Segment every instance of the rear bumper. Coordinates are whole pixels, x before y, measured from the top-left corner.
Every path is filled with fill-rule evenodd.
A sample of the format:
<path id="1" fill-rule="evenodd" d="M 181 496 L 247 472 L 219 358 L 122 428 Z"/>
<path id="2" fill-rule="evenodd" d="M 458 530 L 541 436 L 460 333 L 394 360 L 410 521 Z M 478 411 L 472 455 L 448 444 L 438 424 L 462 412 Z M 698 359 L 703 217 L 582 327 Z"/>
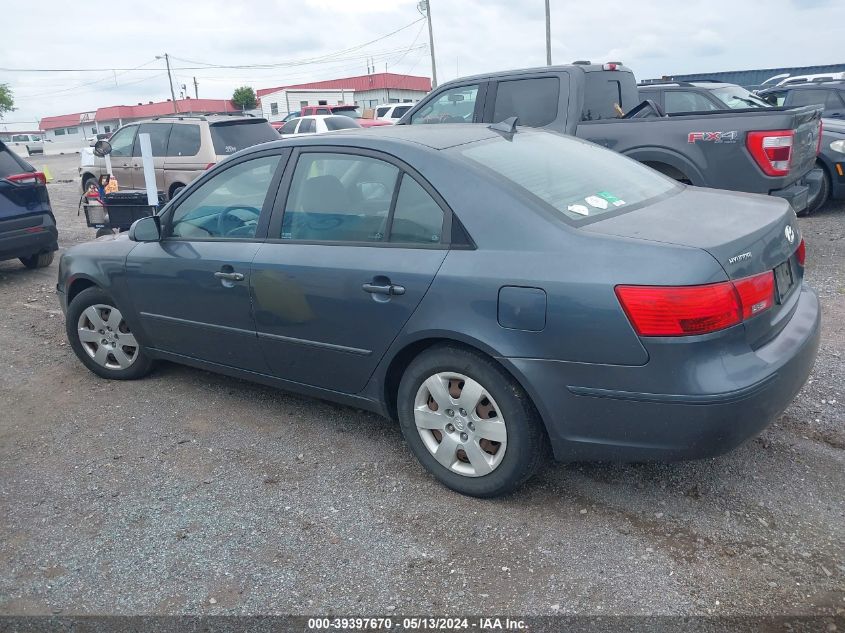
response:
<path id="1" fill-rule="evenodd" d="M 755 351 L 745 345 L 744 358 L 738 357 L 733 344 L 719 345 L 722 351 L 691 365 L 687 355 L 685 366 L 669 371 L 657 367 L 659 361 L 653 360 L 641 367 L 601 366 L 532 359 L 500 359 L 528 388 L 546 424 L 556 458 L 565 461 L 606 460 L 634 461 L 696 459 L 724 453 L 759 433 L 786 408 L 805 382 L 814 364 L 820 337 L 820 308 L 816 295 L 805 285 L 790 321 L 773 340 Z M 701 388 L 709 384 L 723 387 L 718 389 Z M 648 392 L 641 388 L 649 383 L 652 387 Z"/>
<path id="2" fill-rule="evenodd" d="M 57 230 L 54 220 L 47 214 L 44 214 L 0 221 L 0 261 L 22 257 L 26 257 L 43 252 L 51 252 L 57 250 Z"/>
<path id="3" fill-rule="evenodd" d="M 819 192 L 821 188 L 823 175 L 821 169 L 813 168 L 798 181 L 783 189 L 770 191 L 770 195 L 786 199 L 791 205 L 796 213 L 800 213 L 806 209 Z"/>

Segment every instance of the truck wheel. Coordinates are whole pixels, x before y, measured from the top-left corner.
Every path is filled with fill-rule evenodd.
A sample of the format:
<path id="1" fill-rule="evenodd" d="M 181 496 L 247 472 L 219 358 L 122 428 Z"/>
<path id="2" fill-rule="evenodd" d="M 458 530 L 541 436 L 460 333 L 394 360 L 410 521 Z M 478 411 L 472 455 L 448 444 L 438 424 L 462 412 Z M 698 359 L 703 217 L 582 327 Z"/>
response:
<path id="1" fill-rule="evenodd" d="M 821 186 L 819 191 L 815 198 L 808 204 L 808 207 L 797 215 L 804 217 L 816 212 L 821 209 L 830 197 L 831 187 L 830 177 L 826 169 L 822 167 L 822 173 Z"/>
<path id="2" fill-rule="evenodd" d="M 47 267 L 53 262 L 54 256 L 54 251 L 37 254 L 26 257 L 19 258 L 20 260 L 27 268 L 32 269 Z"/>
<path id="3" fill-rule="evenodd" d="M 412 361 L 402 376 L 397 397 L 398 415 L 402 432 L 411 450 L 424 467 L 443 484 L 460 493 L 477 497 L 496 497 L 511 492 L 534 474 L 545 456 L 547 440 L 542 422 L 531 401 L 519 384 L 493 360 L 473 351 L 454 346 L 436 346 L 425 351 Z"/>

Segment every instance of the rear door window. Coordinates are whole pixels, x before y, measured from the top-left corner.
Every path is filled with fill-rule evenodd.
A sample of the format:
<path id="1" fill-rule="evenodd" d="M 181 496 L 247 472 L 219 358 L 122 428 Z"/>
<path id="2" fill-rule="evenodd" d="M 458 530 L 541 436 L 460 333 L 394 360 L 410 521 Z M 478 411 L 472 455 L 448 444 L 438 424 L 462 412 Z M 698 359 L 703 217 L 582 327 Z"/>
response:
<path id="1" fill-rule="evenodd" d="M 248 147 L 278 139 L 278 134 L 265 119 L 212 123 L 210 127 L 211 135 L 216 155 L 229 155 Z"/>
<path id="2" fill-rule="evenodd" d="M 787 97 L 786 104 L 790 106 L 798 106 L 815 105 L 824 106 L 829 94 L 832 91 L 824 90 L 808 89 L 810 90 L 792 90 Z"/>
<path id="3" fill-rule="evenodd" d="M 665 103 L 664 108 L 667 113 L 699 112 L 706 111 L 717 110 L 720 108 L 704 95 L 696 92 L 677 90 L 667 90 L 665 93 Z"/>
<path id="4" fill-rule="evenodd" d="M 605 73 L 591 72 L 585 74 L 585 88 L 584 101 L 581 118 L 582 121 L 588 121 L 615 118 L 619 116 L 617 107 L 622 107 L 623 103 L 621 82 L 615 79 L 609 79 Z"/>
<path id="5" fill-rule="evenodd" d="M 201 144 L 200 129 L 198 125 L 192 124 L 174 124 L 169 139 L 167 150 L 167 156 L 176 157 L 187 157 L 194 156 L 199 152 Z"/>
<path id="6" fill-rule="evenodd" d="M 395 118 L 397 119 L 402 117 L 407 111 L 411 109 L 412 106 L 408 105 L 409 106 L 398 106 L 394 108 L 391 118 Z"/>
<path id="7" fill-rule="evenodd" d="M 518 124 L 531 127 L 541 127 L 547 125 L 555 120 L 557 116 L 560 93 L 560 80 L 556 77 L 544 77 L 503 81 L 499 82 L 497 87 L 492 122 L 496 123 L 513 116 L 518 117 Z"/>
<path id="8" fill-rule="evenodd" d="M 478 83 L 472 85 L 456 87 L 446 90 L 424 106 L 412 116 L 410 124 L 428 123 L 464 123 L 473 121 L 479 89 Z"/>

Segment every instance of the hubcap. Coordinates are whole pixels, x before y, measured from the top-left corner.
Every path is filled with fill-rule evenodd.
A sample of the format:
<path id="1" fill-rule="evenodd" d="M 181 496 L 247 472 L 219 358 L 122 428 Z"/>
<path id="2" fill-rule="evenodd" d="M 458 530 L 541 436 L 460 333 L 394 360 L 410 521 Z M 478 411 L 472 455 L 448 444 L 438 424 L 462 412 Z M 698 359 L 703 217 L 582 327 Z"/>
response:
<path id="1" fill-rule="evenodd" d="M 492 397 L 480 383 L 464 375 L 451 372 L 442 372 L 431 376 L 422 383 L 416 395 L 414 409 L 415 424 L 425 446 L 439 463 L 453 472 L 470 477 L 479 477 L 489 474 L 500 465 L 505 453 L 507 442 L 507 433 L 505 421 L 498 406 Z"/>
<path id="2" fill-rule="evenodd" d="M 126 369 L 134 363 L 138 355 L 139 348 L 136 340 L 126 324 L 119 310 L 115 307 L 103 304 L 96 304 L 85 309 L 79 318 L 77 328 L 79 339 L 85 352 L 98 364 L 109 369 Z"/>

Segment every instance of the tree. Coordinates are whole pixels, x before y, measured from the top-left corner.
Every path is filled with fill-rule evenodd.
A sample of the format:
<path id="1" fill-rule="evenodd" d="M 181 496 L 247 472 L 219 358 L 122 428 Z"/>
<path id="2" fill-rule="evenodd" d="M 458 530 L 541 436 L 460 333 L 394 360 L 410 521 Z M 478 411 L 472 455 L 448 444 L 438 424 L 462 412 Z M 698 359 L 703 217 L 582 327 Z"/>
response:
<path id="1" fill-rule="evenodd" d="M 247 86 L 243 86 L 234 90 L 232 100 L 239 109 L 244 110 L 251 110 L 257 108 L 257 98 L 255 92 L 252 87 Z"/>
<path id="2" fill-rule="evenodd" d="M 0 119 L 2 119 L 5 113 L 15 110 L 13 96 L 8 84 L 0 84 Z"/>

